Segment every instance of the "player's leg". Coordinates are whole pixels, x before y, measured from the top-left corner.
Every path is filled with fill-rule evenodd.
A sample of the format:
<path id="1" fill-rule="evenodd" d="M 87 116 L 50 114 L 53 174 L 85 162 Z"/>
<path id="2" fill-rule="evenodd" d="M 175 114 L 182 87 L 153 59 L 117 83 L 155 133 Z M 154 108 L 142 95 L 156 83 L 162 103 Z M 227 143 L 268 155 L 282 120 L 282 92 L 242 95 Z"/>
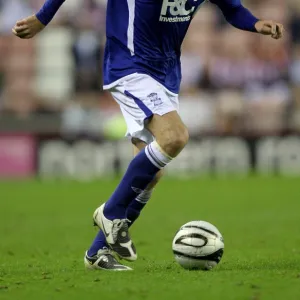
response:
<path id="1" fill-rule="evenodd" d="M 94 214 L 94 221 L 104 232 L 106 240 L 110 247 L 121 257 L 128 260 L 135 260 L 137 257 L 135 248 L 129 236 L 128 227 L 128 222 L 126 218 L 127 209 L 133 200 L 146 189 L 149 183 L 154 179 L 155 175 L 176 157 L 184 147 L 188 140 L 188 133 L 176 110 L 176 108 L 171 101 L 171 97 L 162 86 L 150 77 L 146 75 L 137 74 L 135 78 L 127 79 L 116 87 L 112 93 L 114 97 L 119 103 L 124 116 L 127 123 L 128 131 L 132 137 L 137 137 L 146 130 L 152 134 L 156 140 L 148 144 L 131 162 L 125 174 L 117 188 L 108 201 L 97 209 Z"/>
<path id="2" fill-rule="evenodd" d="M 156 175 L 152 181 L 142 193 L 136 196 L 136 198 L 132 201 L 127 210 L 126 218 L 130 221 L 128 226 L 131 227 L 138 217 L 139 217 L 140 213 L 150 199 L 154 188 L 156 186 L 163 174 L 163 171 L 159 171 Z M 88 257 L 92 257 L 96 255 L 100 249 L 107 248 L 109 247 L 106 242 L 104 233 L 100 230 L 97 235 L 87 253 Z M 148 145 L 146 143 L 136 138 L 132 139 L 134 158 L 142 150 Z"/>
<path id="3" fill-rule="evenodd" d="M 101 229 L 96 236 L 90 248 L 86 253 L 84 258 L 84 262 L 87 268 L 92 269 L 114 270 L 118 271 L 127 270 L 131 270 L 131 268 L 123 265 L 116 260 L 112 255 L 106 242 L 105 235 Z M 162 170 L 156 174 L 156 176 L 143 192 L 136 197 L 129 206 L 127 210 L 127 218 L 130 222 L 128 227 L 131 227 L 137 219 L 145 206 L 150 199 L 153 189 L 159 181 L 162 176 Z M 136 156 L 140 151 L 144 149 L 147 145 L 146 143 L 134 137 L 132 140 L 134 156 Z"/>
<path id="4" fill-rule="evenodd" d="M 132 201 L 136 196 L 144 191 L 149 183 L 154 179 L 155 175 L 176 157 L 184 147 L 188 140 L 188 133 L 177 112 L 173 111 L 161 116 L 155 114 L 149 122 L 148 127 L 151 132 L 156 139 L 155 141 L 145 147 L 131 162 L 122 180 L 111 197 L 106 203 L 96 210 L 94 217 L 96 224 L 103 230 L 108 244 L 121 257 L 128 260 L 135 260 L 137 257 L 135 248 L 129 236 L 128 228 L 128 224 L 126 220 L 126 213 L 129 206 Z"/>

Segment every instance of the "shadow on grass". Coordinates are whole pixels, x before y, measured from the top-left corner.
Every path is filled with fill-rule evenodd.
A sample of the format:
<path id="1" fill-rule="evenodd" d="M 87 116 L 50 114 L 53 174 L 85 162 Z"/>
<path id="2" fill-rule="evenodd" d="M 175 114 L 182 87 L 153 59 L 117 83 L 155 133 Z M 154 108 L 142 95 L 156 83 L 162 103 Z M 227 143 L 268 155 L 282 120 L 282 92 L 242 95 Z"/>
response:
<path id="1" fill-rule="evenodd" d="M 229 262 L 221 263 L 218 267 L 218 271 L 256 271 L 254 270 L 263 271 L 268 271 L 266 270 L 274 271 L 278 270 L 279 271 L 285 271 L 283 270 L 292 271 L 298 271 L 300 268 L 300 264 L 299 259 L 291 260 L 292 259 L 289 259 L 285 260 L 266 260 L 244 261 L 238 261 L 234 263 Z"/>

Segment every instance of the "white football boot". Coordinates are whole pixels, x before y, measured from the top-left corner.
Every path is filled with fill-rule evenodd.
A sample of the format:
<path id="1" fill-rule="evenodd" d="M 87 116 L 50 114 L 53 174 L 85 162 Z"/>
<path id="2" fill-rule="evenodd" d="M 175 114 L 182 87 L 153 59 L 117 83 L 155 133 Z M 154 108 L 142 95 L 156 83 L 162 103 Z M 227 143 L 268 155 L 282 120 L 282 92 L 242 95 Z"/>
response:
<path id="1" fill-rule="evenodd" d="M 96 210 L 93 216 L 94 222 L 103 232 L 105 236 L 107 243 L 110 247 L 119 257 L 129 261 L 136 261 L 137 257 L 136 249 L 129 235 L 128 220 L 126 219 L 115 219 L 111 221 L 104 216 L 103 212 L 105 204 L 103 204 L 98 208 Z"/>
<path id="2" fill-rule="evenodd" d="M 87 269 L 115 271 L 130 271 L 133 269 L 131 268 L 120 263 L 119 263 L 113 255 L 112 251 L 104 248 L 105 249 L 100 249 L 96 255 L 92 257 L 89 257 L 86 251 L 84 258 L 84 262 L 85 266 Z"/>

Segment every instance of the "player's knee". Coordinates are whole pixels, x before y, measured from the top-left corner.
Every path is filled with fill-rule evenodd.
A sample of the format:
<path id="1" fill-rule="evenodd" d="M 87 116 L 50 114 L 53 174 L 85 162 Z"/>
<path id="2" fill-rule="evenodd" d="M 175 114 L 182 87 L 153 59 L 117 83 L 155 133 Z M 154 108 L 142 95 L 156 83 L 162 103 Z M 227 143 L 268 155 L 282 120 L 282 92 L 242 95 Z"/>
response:
<path id="1" fill-rule="evenodd" d="M 186 127 L 183 128 L 183 129 L 177 132 L 175 137 L 172 143 L 175 151 L 179 151 L 180 152 L 187 144 L 189 140 L 189 135 L 188 131 Z"/>
<path id="2" fill-rule="evenodd" d="M 173 157 L 175 157 L 181 152 L 188 142 L 189 138 L 189 134 L 187 129 L 185 126 L 181 126 L 183 127 L 178 128 L 174 130 L 174 129 L 166 133 L 167 139 L 166 137 L 165 142 L 163 148 L 167 154 Z"/>

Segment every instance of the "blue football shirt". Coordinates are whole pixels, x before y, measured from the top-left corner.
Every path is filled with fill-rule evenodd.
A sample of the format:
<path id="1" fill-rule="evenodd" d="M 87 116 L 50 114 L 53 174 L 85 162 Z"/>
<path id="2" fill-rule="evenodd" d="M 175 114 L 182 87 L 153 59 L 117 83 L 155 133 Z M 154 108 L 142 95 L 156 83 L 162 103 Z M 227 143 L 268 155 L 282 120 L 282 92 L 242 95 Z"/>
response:
<path id="1" fill-rule="evenodd" d="M 104 64 L 104 87 L 108 88 L 114 85 L 117 81 L 123 77 L 136 72 L 150 75 L 152 77 L 172 92 L 178 93 L 181 79 L 181 71 L 180 60 L 181 46 L 192 19 L 198 8 L 205 0 L 108 0 L 106 26 L 107 40 L 105 49 Z"/>
<path id="2" fill-rule="evenodd" d="M 107 7 L 106 29 L 107 39 L 105 50 L 104 65 L 104 88 L 108 88 L 113 86 L 122 78 L 126 76 L 137 72 L 150 75 L 172 92 L 178 93 L 181 79 L 181 73 L 180 58 L 181 46 L 191 21 L 196 12 L 199 7 L 205 0 L 108 0 Z M 255 24 L 259 20 L 254 16 L 241 4 L 241 0 L 209 0 L 220 8 L 223 13 L 226 20 L 232 25 L 242 30 L 256 32 Z M 50 22 L 58 10 L 65 0 L 46 0 L 43 6 L 36 15 L 40 22 L 46 25 Z"/>

